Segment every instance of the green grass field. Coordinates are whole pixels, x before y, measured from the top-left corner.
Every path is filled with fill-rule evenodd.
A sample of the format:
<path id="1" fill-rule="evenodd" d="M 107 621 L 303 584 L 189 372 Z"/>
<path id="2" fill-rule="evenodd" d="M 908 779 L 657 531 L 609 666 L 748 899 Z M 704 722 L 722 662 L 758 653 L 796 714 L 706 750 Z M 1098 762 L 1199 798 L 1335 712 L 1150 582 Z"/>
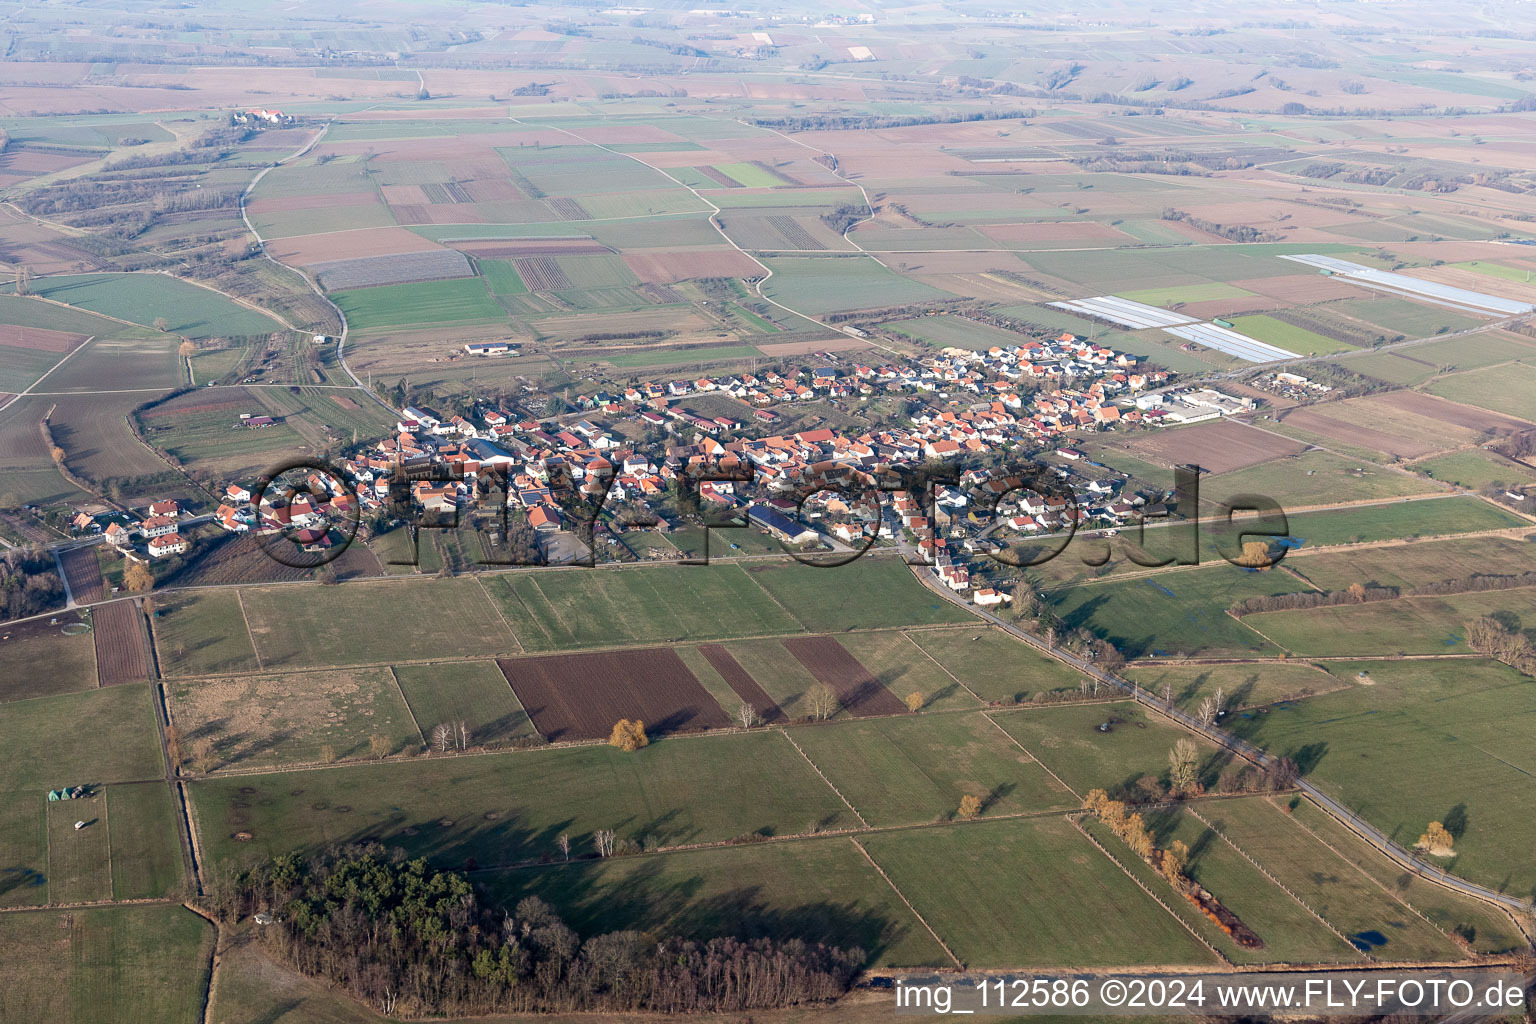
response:
<path id="1" fill-rule="evenodd" d="M 342 308 L 353 330 L 366 331 L 441 323 L 493 322 L 506 320 L 507 313 L 491 296 L 483 279 L 465 278 L 344 290 L 333 293 L 331 297 Z"/>
<path id="2" fill-rule="evenodd" d="M 716 169 L 747 188 L 769 188 L 785 184 L 783 179 L 751 163 L 727 163 L 715 165 Z"/>
<path id="3" fill-rule="evenodd" d="M 1205 656 L 1268 654 L 1277 653 L 1270 642 L 1226 614 L 1226 609 L 1246 598 L 1295 592 L 1306 588 L 1301 582 L 1283 572 L 1253 572 L 1223 562 L 1194 569 L 1097 584 L 1082 584 L 1051 590 L 1041 596 L 1056 614 L 1070 627 L 1085 627 L 1114 644 L 1128 657 L 1185 653 Z"/>
<path id="4" fill-rule="evenodd" d="M 46 391 L 94 391 L 102 389 L 103 381 L 110 381 L 115 388 L 151 390 L 157 388 L 172 389 L 186 383 L 186 376 L 177 351 L 180 340 L 176 335 L 162 335 L 157 332 L 153 338 L 118 337 L 97 337 L 79 350 L 48 377 Z"/>
<path id="5" fill-rule="evenodd" d="M 1536 570 L 1536 545 L 1520 536 L 1494 536 L 1425 541 L 1402 545 L 1322 552 L 1288 558 L 1285 564 L 1324 590 L 1344 590 L 1355 582 L 1407 588 L 1444 580 L 1489 573 L 1510 574 Z"/>
<path id="6" fill-rule="evenodd" d="M 0 720 L 0 739 L 13 759 L 3 783 L 5 792 L 27 794 L 40 800 L 50 788 L 87 784 L 103 784 L 161 778 L 163 767 L 148 683 L 136 683 L 9 704 Z"/>
<path id="7" fill-rule="evenodd" d="M 1516 487 L 1525 485 L 1536 479 L 1536 472 L 1491 451 L 1479 449 L 1430 458 L 1414 463 L 1413 469 L 1432 478 L 1474 490 L 1489 486 Z"/>
<path id="8" fill-rule="evenodd" d="M 1277 346 L 1300 355 L 1321 355 L 1353 350 L 1354 346 L 1329 338 L 1265 315 L 1250 315 L 1230 318 L 1239 333 Z"/>
<path id="9" fill-rule="evenodd" d="M 669 566 L 610 570 L 596 569 L 499 575 L 485 584 L 526 649 L 542 651 L 680 640 L 702 640 L 755 635 L 775 635 L 800 632 L 800 625 L 768 597 L 738 565 L 718 562 L 708 566 Z"/>
<path id="10" fill-rule="evenodd" d="M 837 568 L 818 568 L 791 561 L 775 563 L 754 563 L 745 568 L 747 576 L 765 590 L 775 602 L 812 632 L 833 632 L 903 625 L 929 625 L 974 621 L 970 615 L 924 588 L 900 559 L 863 557 Z"/>
<path id="11" fill-rule="evenodd" d="M 1536 422 L 1536 367 L 1524 362 L 1463 372 L 1441 378 L 1429 385 L 1426 390 L 1441 397 Z"/>
<path id="12" fill-rule="evenodd" d="M 1305 540 L 1309 546 L 1318 547 L 1385 540 L 1448 536 L 1514 528 L 1527 525 L 1527 521 L 1500 507 L 1476 497 L 1463 495 L 1427 500 L 1360 506 L 1304 513 L 1288 518 L 1291 536 Z"/>
<path id="13" fill-rule="evenodd" d="M 1099 787 L 1113 794 L 1130 789 L 1143 774 L 1167 780 L 1168 753 L 1179 739 L 1192 735 L 1128 701 L 1035 708 L 993 714 L 993 720 L 1080 796 Z M 1221 759 L 1205 741 L 1199 741 L 1203 755 L 1202 776 L 1213 779 Z M 1117 719 L 1108 732 L 1100 732 L 1099 725 Z"/>
<path id="14" fill-rule="evenodd" d="M 954 815 L 963 795 L 977 796 L 982 802 L 984 815 L 1014 814 L 1058 808 L 1070 811 L 1079 801 L 1048 774 L 982 713 L 881 719 L 796 728 L 791 733 L 806 754 L 871 825 L 917 824 Z"/>
<path id="15" fill-rule="evenodd" d="M 211 589 L 156 597 L 156 612 L 150 619 L 162 673 L 168 676 L 208 674 L 239 671 L 256 671 L 259 667 L 241 607 L 239 592 L 228 589 Z"/>
<path id="16" fill-rule="evenodd" d="M 914 630 L 907 635 L 928 655 L 961 680 L 968 689 L 984 700 L 1008 703 L 1024 700 L 1038 692 L 1076 688 L 1081 677 L 1074 669 L 1043 655 L 997 628 L 977 626 L 944 630 Z"/>
<path id="17" fill-rule="evenodd" d="M 521 706 L 506 679 L 494 662 L 448 662 L 397 667 L 394 671 L 414 719 L 423 733 L 429 736 L 437 724 L 463 722 L 467 724 L 473 745 L 493 746 L 538 735 L 527 714 Z"/>
<path id="18" fill-rule="evenodd" d="M 863 840 L 870 854 L 923 917 L 968 967 L 1082 967 L 1210 963 L 1213 959 L 1166 910 L 1152 900 L 1062 818 L 988 823 L 876 835 Z M 1093 922 L 1115 920 L 1117 927 L 1101 928 Z"/>
<path id="19" fill-rule="evenodd" d="M 91 796 L 67 801 L 46 802 L 49 903 L 61 904 L 109 900 L 112 895 L 109 843 L 109 827 L 105 811 L 107 803 L 105 793 L 97 792 Z M 85 826 L 76 830 L 75 823 L 85 821 Z"/>
<path id="20" fill-rule="evenodd" d="M 1158 306 L 1245 298 L 1250 297 L 1253 293 L 1226 283 L 1213 282 L 1203 284 L 1116 292 L 1120 297 L 1135 301 Z"/>
<path id="21" fill-rule="evenodd" d="M 1476 260 L 1450 264 L 1451 267 L 1468 270 L 1488 276 L 1524 283 L 1530 283 L 1532 272 L 1528 270 L 1485 261 L 1474 261 Z"/>
<path id="22" fill-rule="evenodd" d="M 1139 664 L 1123 673 L 1128 678 L 1160 697 L 1170 688 L 1175 705 L 1193 713 L 1207 696 L 1213 696 L 1218 689 L 1222 690 L 1224 707 L 1232 708 L 1266 704 L 1307 694 L 1329 692 L 1348 684 L 1315 666 L 1302 663 L 1277 661 L 1266 663 L 1190 665 L 1171 665 Z"/>
<path id="23" fill-rule="evenodd" d="M 267 333 L 283 329 L 281 324 L 214 291 L 160 273 L 57 275 L 34 280 L 32 291 L 48 299 L 150 328 L 157 318 L 165 318 L 170 332 L 196 338 Z"/>
<path id="24" fill-rule="evenodd" d="M 212 926 L 184 907 L 162 905 L 0 915 L 0 963 L 7 964 L 5 1001 L 0 1016 L 10 1021 L 153 1021 L 168 1024 L 199 1024 L 208 983 L 209 963 L 214 934 Z"/>
<path id="25" fill-rule="evenodd" d="M 427 758 L 290 773 L 197 781 L 190 786 L 205 852 L 215 860 L 236 860 L 370 837 L 447 867 L 492 866 L 557 855 L 556 837 L 568 833 L 576 850 L 589 851 L 593 831 L 610 827 L 622 838 L 650 845 L 721 841 L 755 832 L 796 835 L 813 823 L 821 830 L 856 824 L 848 810 L 781 734 L 766 730 L 755 734 L 663 740 L 631 755 L 603 745 L 461 757 Z M 252 832 L 252 842 L 236 843 L 228 837 L 238 829 Z"/>
<path id="26" fill-rule="evenodd" d="M 327 760 L 323 749 L 329 746 L 333 759 L 371 756 L 370 737 L 384 737 L 391 753 L 417 749 L 423 742 L 388 668 L 359 670 L 204 678 L 166 686 L 172 716 L 185 738 L 193 742 L 204 737 L 213 740 L 215 764 L 220 768 L 270 767 Z"/>
<path id="27" fill-rule="evenodd" d="M 1265 612 L 1245 617 L 1245 621 L 1294 654 L 1302 656 L 1371 656 L 1453 654 L 1471 653 L 1464 640 L 1465 622 L 1483 615 L 1511 611 L 1536 623 L 1536 591 L 1530 588 L 1444 596 L 1407 597 L 1358 605 L 1344 605 L 1296 611 Z"/>
<path id="28" fill-rule="evenodd" d="M 948 293 L 896 274 L 867 257 L 829 258 L 803 257 L 764 258 L 773 275 L 762 285 L 764 294 L 794 309 L 816 315 L 844 309 L 869 309 L 950 298 Z"/>
<path id="29" fill-rule="evenodd" d="M 527 288 L 517 271 L 514 262 L 510 260 L 482 260 L 477 262 L 479 271 L 493 295 L 509 295 L 526 294 Z"/>
<path id="30" fill-rule="evenodd" d="M 67 636 L 56 627 L 48 629 L 9 627 L 0 624 L 0 703 L 96 688 L 96 662 L 93 636 L 88 632 Z M 61 621 L 74 622 L 74 616 L 61 617 Z"/>
<path id="31" fill-rule="evenodd" d="M 1356 685 L 1325 696 L 1273 709 L 1266 715 L 1228 717 L 1228 727 L 1273 753 L 1291 756 L 1314 782 L 1408 847 L 1412 845 L 1430 820 L 1441 820 L 1458 831 L 1455 860 L 1439 862 L 1455 873 L 1530 899 L 1536 891 L 1536 867 L 1525 854 L 1536 841 L 1536 822 L 1526 811 L 1536 800 L 1536 772 L 1523 724 L 1536 716 L 1536 694 L 1529 680 L 1502 666 L 1480 661 L 1342 662 L 1332 668 L 1343 679 L 1365 670 L 1372 685 Z"/>
<path id="32" fill-rule="evenodd" d="M 175 891 L 184 876 L 175 804 L 171 789 L 166 783 L 157 781 L 106 786 L 107 819 L 110 827 L 112 897 L 117 900 L 163 897 Z"/>
<path id="33" fill-rule="evenodd" d="M 242 588 L 241 597 L 263 668 L 302 667 L 405 661 L 450 651 L 460 656 L 515 653 L 518 644 L 474 578 L 442 579 L 431 578 L 397 582 L 348 584 L 326 588 Z"/>
<path id="34" fill-rule="evenodd" d="M 1378 325 L 1392 332 L 1411 338 L 1429 337 L 1442 332 L 1468 329 L 1486 322 L 1483 318 L 1456 312 L 1402 298 L 1349 299 L 1341 308 L 1350 315 Z"/>
<path id="35" fill-rule="evenodd" d="M 926 655 L 900 630 L 847 634 L 838 641 L 868 669 L 874 677 L 904 703 L 913 692 L 923 697 L 922 711 L 939 711 L 977 709 L 981 704 L 950 673 Z"/>
<path id="36" fill-rule="evenodd" d="M 941 948 L 854 844 L 844 837 L 793 843 L 672 853 L 651 857 L 590 861 L 511 871 L 481 879 L 497 902 L 509 907 L 525 896 L 537 895 L 555 906 L 566 923 L 585 935 L 632 928 L 649 936 L 680 935 L 700 940 L 719 936 L 793 938 L 864 950 L 870 965 L 925 967 L 949 964 Z"/>
<path id="37" fill-rule="evenodd" d="M 1383 467 L 1360 462 L 1325 451 L 1316 450 L 1201 479 L 1201 501 L 1213 504 L 1240 494 L 1265 494 L 1288 508 L 1335 503 L 1342 500 L 1357 501 L 1432 493 L 1441 490 L 1436 484 Z"/>
<path id="38" fill-rule="evenodd" d="M 1321 847 L 1317 840 L 1287 818 L 1281 809 L 1264 800 L 1227 801 L 1202 809 L 1202 814 L 1216 829 L 1274 874 L 1316 912 L 1350 940 L 1354 947 L 1381 959 L 1400 960 L 1457 959 L 1458 953 L 1454 944 L 1402 904 L 1394 900 L 1374 880 L 1351 868 L 1347 861 Z"/>
<path id="39" fill-rule="evenodd" d="M 1337 854 L 1447 932 L 1460 932 L 1479 953 L 1499 953 L 1525 948 L 1526 941 L 1508 914 L 1480 901 L 1465 897 L 1445 887 L 1403 870 L 1397 863 L 1366 844 L 1309 800 L 1303 800 L 1292 809 L 1292 821 L 1332 848 Z"/>
<path id="40" fill-rule="evenodd" d="M 1236 964 L 1362 962 L 1360 953 L 1333 934 L 1305 908 L 1190 814 L 1164 811 L 1147 814 L 1148 822 L 1159 844 L 1164 847 L 1175 840 L 1184 842 L 1192 852 L 1185 873 L 1204 887 L 1260 937 L 1262 949 L 1245 949 L 1214 925 L 1191 904 L 1177 896 L 1167 882 L 1099 822 L 1087 819 L 1083 826 L 1151 890 L 1158 893 L 1210 943 Z M 1320 843 L 1315 855 L 1327 855 Z"/>

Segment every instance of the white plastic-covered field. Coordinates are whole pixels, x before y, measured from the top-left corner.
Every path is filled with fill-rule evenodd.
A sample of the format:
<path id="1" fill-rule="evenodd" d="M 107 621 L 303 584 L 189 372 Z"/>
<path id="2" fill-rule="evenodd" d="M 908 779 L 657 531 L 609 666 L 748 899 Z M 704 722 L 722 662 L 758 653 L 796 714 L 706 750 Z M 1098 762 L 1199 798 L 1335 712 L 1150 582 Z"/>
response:
<path id="1" fill-rule="evenodd" d="M 1446 308 L 1486 316 L 1494 315 L 1507 316 L 1536 311 L 1536 305 L 1381 270 L 1328 256 L 1311 254 L 1283 255 L 1280 258 L 1325 270 L 1353 284 L 1381 292 L 1421 301 Z"/>
<path id="2" fill-rule="evenodd" d="M 1296 358 L 1296 354 L 1215 324 L 1195 323 L 1186 325 L 1163 328 L 1167 333 L 1250 362 L 1267 362 Z"/>
<path id="3" fill-rule="evenodd" d="M 1060 301 L 1049 303 L 1053 307 L 1071 312 L 1083 313 L 1133 329 L 1158 328 L 1197 322 L 1197 318 L 1111 295 Z"/>

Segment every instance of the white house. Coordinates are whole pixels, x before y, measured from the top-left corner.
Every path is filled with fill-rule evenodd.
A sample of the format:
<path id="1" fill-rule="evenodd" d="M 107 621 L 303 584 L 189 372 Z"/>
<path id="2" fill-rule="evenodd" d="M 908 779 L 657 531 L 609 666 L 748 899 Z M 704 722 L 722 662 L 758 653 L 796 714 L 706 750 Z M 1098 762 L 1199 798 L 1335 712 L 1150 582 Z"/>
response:
<path id="1" fill-rule="evenodd" d="M 156 537 L 150 540 L 147 546 L 149 554 L 155 558 L 184 553 L 188 547 L 181 535 L 174 533 Z"/>

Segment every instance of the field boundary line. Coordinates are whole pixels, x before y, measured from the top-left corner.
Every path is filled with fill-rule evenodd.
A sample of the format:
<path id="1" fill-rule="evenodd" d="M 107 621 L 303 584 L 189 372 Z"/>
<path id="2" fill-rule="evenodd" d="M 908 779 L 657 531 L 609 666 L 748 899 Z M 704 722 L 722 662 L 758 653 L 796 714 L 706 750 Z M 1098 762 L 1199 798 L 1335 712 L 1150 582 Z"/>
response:
<path id="1" fill-rule="evenodd" d="M 115 899 L 115 879 L 113 873 L 110 823 L 108 807 L 109 797 L 109 787 L 103 785 L 101 794 L 102 802 L 101 816 L 103 828 L 106 833 L 106 858 L 108 899 Z"/>
<path id="2" fill-rule="evenodd" d="M 990 702 L 984 700 L 944 665 L 938 661 L 909 635 L 906 629 L 901 629 L 901 635 L 908 641 L 925 657 L 935 665 L 958 685 L 984 706 Z"/>
<path id="3" fill-rule="evenodd" d="M 805 761 L 848 808 L 863 827 L 868 828 L 872 827 L 857 809 L 831 781 L 805 752 L 789 733 L 786 729 L 781 728 L 776 730 L 786 738 Z"/>
<path id="4" fill-rule="evenodd" d="M 1258 636 L 1288 656 L 1296 654 L 1291 649 L 1279 643 L 1256 627 L 1248 624 L 1243 620 L 1247 617 L 1234 614 L 1230 609 L 1224 609 L 1223 614 L 1236 623 L 1253 632 Z"/>
<path id="5" fill-rule="evenodd" d="M 46 883 L 47 893 L 47 906 L 53 906 L 53 893 L 52 895 L 54 873 L 52 868 L 51 824 L 48 803 L 45 797 L 42 801 L 42 812 L 45 842 L 45 864 L 47 871 Z"/>
<path id="6" fill-rule="evenodd" d="M 1037 764 L 1070 794 L 1080 802 L 1085 798 L 1068 785 L 1052 770 L 1017 739 L 992 718 L 991 714 L 984 709 L 981 714 L 1011 742 L 1027 755 L 1033 763 Z"/>
<path id="7" fill-rule="evenodd" d="M 1337 937 L 1357 955 L 1367 961 L 1373 961 L 1377 959 L 1368 953 L 1359 949 L 1330 922 L 1314 909 L 1289 887 L 1284 884 L 1263 865 L 1191 806 L 1188 809 L 1189 813 L 1251 864 L 1275 885 L 1288 895 Z"/>
<path id="8" fill-rule="evenodd" d="M 1137 877 L 1089 832 L 1081 826 L 1077 815 L 1068 815 L 1067 819 L 1075 829 L 1101 853 L 1114 864 L 1144 892 L 1153 899 L 1187 930 L 1196 941 L 1216 956 L 1219 962 L 1228 966 L 1236 966 L 1233 962 L 1210 942 L 1198 933 L 1195 928 Z"/>
<path id="9" fill-rule="evenodd" d="M 240 588 L 236 586 L 235 591 L 237 599 L 237 604 L 241 612 L 242 618 L 257 666 L 258 672 L 265 671 L 264 665 L 255 641 L 254 636 L 244 604 Z"/>
<path id="10" fill-rule="evenodd" d="M 1382 882 L 1358 864 L 1347 857 L 1331 843 L 1293 815 L 1286 815 L 1292 823 L 1310 836 L 1341 860 L 1347 863 L 1374 885 L 1432 927 L 1455 945 L 1455 941 L 1450 934 L 1397 893 L 1393 892 Z M 1261 801 L 1277 808 L 1271 797 L 1263 797 Z M 1473 959 L 1473 954 L 1466 954 L 1467 959 Z"/>
<path id="11" fill-rule="evenodd" d="M 510 622 L 506 617 L 499 604 L 489 592 L 479 574 L 473 574 L 472 577 L 505 626 L 509 634 L 517 645 L 519 653 L 526 655 L 528 652 L 517 633 L 511 626 Z"/>
<path id="12" fill-rule="evenodd" d="M 793 622 L 797 624 L 805 631 L 815 633 L 801 618 L 784 605 L 743 567 L 738 564 L 737 568 L 745 577 Z"/>
<path id="13" fill-rule="evenodd" d="M 400 682 L 393 666 L 389 666 L 387 670 L 406 709 L 413 726 L 417 732 L 424 749 L 427 745 L 424 734 L 419 723 L 415 717 L 414 712 Z"/>
<path id="14" fill-rule="evenodd" d="M 575 634 L 561 616 L 557 603 L 551 601 L 538 584 L 536 576 L 530 575 L 529 579 L 531 584 L 544 602 L 550 609 L 558 625 L 569 635 L 574 638 Z M 527 606 L 519 598 L 519 601 L 527 611 Z M 548 637 L 554 644 L 555 638 Z M 519 647 L 522 644 L 519 639 Z M 557 646 L 554 650 L 560 650 Z"/>
<path id="15" fill-rule="evenodd" d="M 954 962 L 957 967 L 963 970 L 965 966 L 935 929 L 931 926 L 868 851 L 858 840 L 857 837 L 850 836 L 850 841 L 890 888 L 928 932 L 943 951 Z"/>
<path id="16" fill-rule="evenodd" d="M 12 396 L 4 403 L 0 405 L 0 410 L 7 408 L 21 399 L 33 393 L 38 386 L 61 365 L 72 357 L 78 352 L 88 347 L 99 336 L 91 335 L 74 348 L 64 355 L 61 359 L 51 366 L 29 386 L 18 394 Z"/>

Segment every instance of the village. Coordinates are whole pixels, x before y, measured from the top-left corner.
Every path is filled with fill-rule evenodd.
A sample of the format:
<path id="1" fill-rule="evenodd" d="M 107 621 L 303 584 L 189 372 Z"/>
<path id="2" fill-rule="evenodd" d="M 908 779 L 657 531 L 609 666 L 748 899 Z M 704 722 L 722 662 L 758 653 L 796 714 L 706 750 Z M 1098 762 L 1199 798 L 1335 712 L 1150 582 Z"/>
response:
<path id="1" fill-rule="evenodd" d="M 79 533 L 101 531 L 107 543 L 130 560 L 158 561 L 188 554 L 183 524 L 210 524 L 227 533 L 278 537 L 320 562 L 365 519 L 379 529 L 427 518 L 454 521 L 483 506 L 494 482 L 514 529 L 526 531 L 549 564 L 566 563 L 639 556 L 622 538 L 630 531 L 679 529 L 687 519 L 751 523 L 793 552 L 855 553 L 882 544 L 930 564 L 939 582 L 983 606 L 1005 604 L 1011 597 L 992 585 L 998 563 L 989 557 L 1016 540 L 1078 530 L 1112 531 L 1169 512 L 1156 490 L 1128 488 L 1126 475 L 1099 464 L 1069 443 L 1075 435 L 1197 422 L 1252 410 L 1255 401 L 1206 388 L 1169 387 L 1170 373 L 1142 367 L 1138 358 L 1065 333 L 1053 339 L 979 351 L 948 348 L 910 360 L 868 365 L 823 352 L 805 369 L 643 382 L 579 397 L 573 415 L 536 417 L 482 402 L 467 416 L 410 405 L 399 410 L 394 434 L 360 445 L 330 473 L 311 470 L 267 483 L 230 481 L 213 510 L 189 521 L 176 501 L 156 501 L 138 523 L 115 520 L 104 528 L 83 513 L 74 525 Z M 853 403 L 895 398 L 905 402 L 905 422 L 853 432 L 826 426 L 781 434 L 766 433 L 795 405 L 820 399 Z M 949 467 L 923 494 L 890 485 L 891 469 Z M 744 406 L 741 418 L 693 412 L 699 396 L 723 396 Z M 1033 475 L 1002 465 L 1003 458 L 1036 458 Z M 244 430 L 267 425 L 268 417 L 239 417 Z"/>

